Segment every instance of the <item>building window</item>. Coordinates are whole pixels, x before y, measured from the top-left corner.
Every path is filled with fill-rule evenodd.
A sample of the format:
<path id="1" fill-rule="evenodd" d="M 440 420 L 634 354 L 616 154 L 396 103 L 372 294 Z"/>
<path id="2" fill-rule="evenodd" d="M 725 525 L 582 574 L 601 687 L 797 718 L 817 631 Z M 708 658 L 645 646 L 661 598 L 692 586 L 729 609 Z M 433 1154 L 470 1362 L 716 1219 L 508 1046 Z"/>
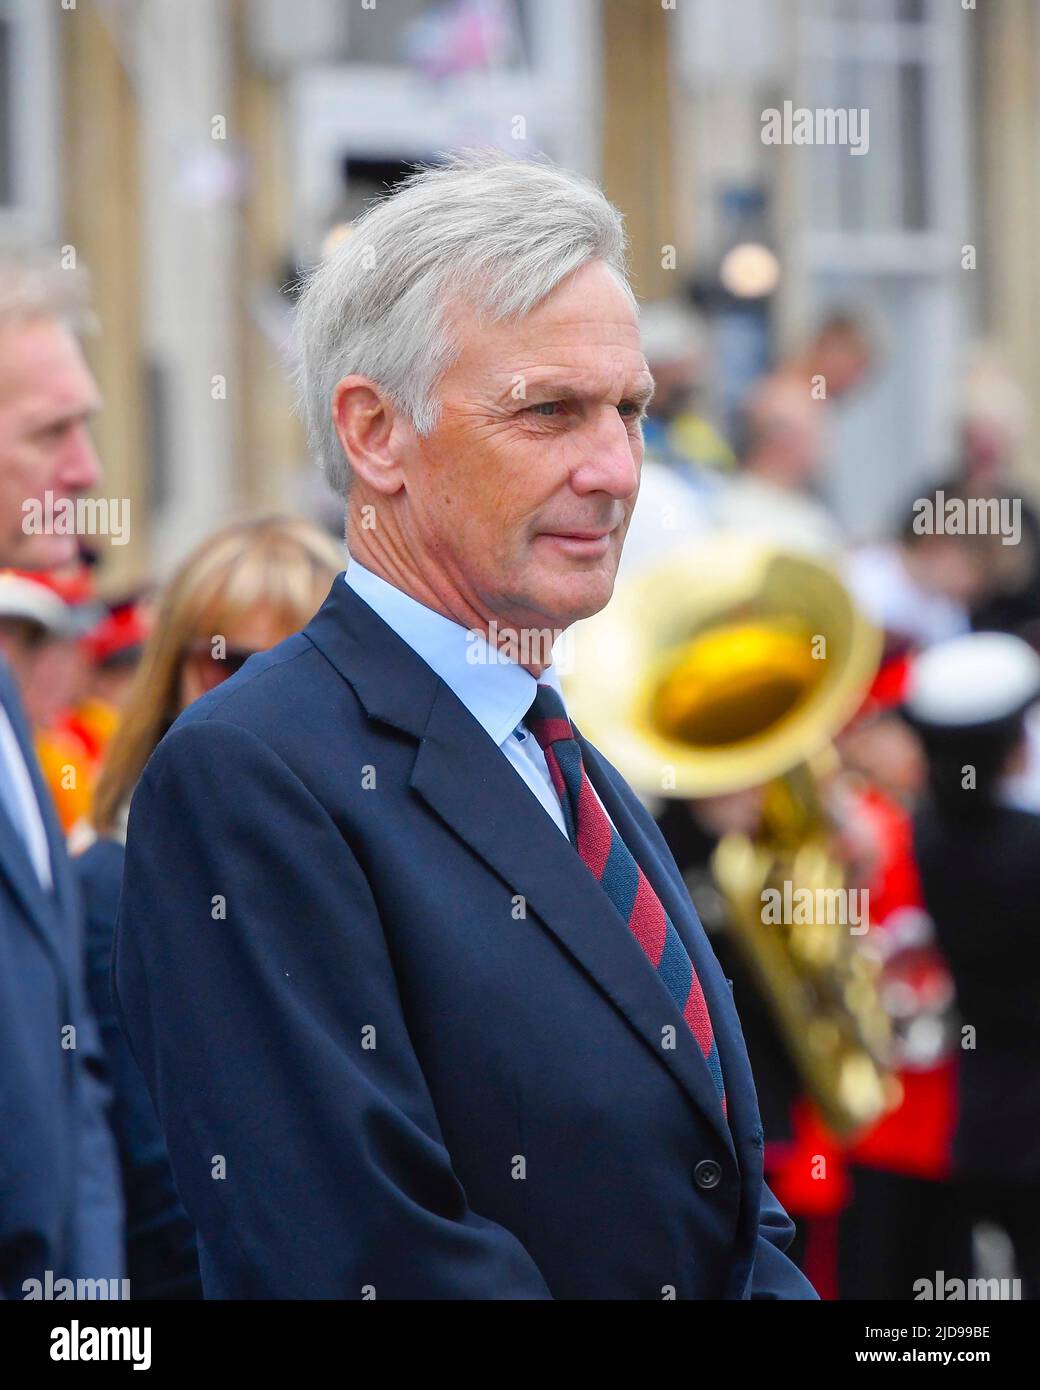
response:
<path id="1" fill-rule="evenodd" d="M 394 0 L 393 7 L 351 11 L 345 57 L 347 61 L 378 64 L 412 64 L 445 74 L 473 69 L 511 69 L 529 66 L 529 30 L 530 16 L 526 0 Z"/>
<path id="2" fill-rule="evenodd" d="M 811 220 L 815 231 L 885 235 L 926 232 L 941 219 L 935 182 L 940 166 L 928 156 L 938 137 L 934 125 L 950 61 L 948 17 L 930 0 L 811 0 L 805 5 L 802 43 L 809 105 L 814 108 L 840 108 L 866 113 L 870 143 L 866 153 L 852 158 L 846 146 L 830 145 L 814 150 L 814 166 L 822 166 L 811 190 Z"/>
<path id="3" fill-rule="evenodd" d="M 59 154 L 56 134 L 57 120 L 57 54 L 54 39 L 55 8 L 35 0 L 0 0 L 0 238 L 9 242 L 42 242 L 56 238 L 58 225 Z"/>

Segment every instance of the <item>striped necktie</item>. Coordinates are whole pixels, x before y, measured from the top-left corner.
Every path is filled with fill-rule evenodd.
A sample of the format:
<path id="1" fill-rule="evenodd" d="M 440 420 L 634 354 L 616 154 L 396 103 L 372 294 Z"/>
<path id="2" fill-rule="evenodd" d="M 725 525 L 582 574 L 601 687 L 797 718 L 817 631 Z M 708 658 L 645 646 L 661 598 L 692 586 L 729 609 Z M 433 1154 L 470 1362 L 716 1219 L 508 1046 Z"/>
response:
<path id="1" fill-rule="evenodd" d="M 584 768 L 581 751 L 559 695 L 549 686 L 540 684 L 525 722 L 545 754 L 546 762 L 562 808 L 570 840 L 639 943 L 650 962 L 671 995 L 705 1057 L 725 1115 L 726 1097 L 717 1045 L 703 990 L 688 952 L 660 900 L 598 800 Z"/>

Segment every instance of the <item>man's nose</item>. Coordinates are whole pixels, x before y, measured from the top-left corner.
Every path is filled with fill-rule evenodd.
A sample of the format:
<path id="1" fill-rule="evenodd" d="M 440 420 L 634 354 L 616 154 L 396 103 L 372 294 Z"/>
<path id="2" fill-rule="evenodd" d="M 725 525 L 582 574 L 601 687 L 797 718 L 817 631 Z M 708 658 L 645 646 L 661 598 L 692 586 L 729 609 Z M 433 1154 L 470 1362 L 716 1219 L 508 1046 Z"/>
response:
<path id="1" fill-rule="evenodd" d="M 599 419 L 589 438 L 586 460 L 579 469 L 575 481 L 578 491 L 602 491 L 621 500 L 631 497 L 638 489 L 641 448 L 634 450 L 633 446 L 637 441 L 627 421 L 614 409 Z"/>
<path id="2" fill-rule="evenodd" d="M 87 425 L 79 423 L 71 433 L 61 457 L 57 481 L 61 489 L 69 493 L 87 493 L 99 484 L 102 476 L 99 458 Z"/>

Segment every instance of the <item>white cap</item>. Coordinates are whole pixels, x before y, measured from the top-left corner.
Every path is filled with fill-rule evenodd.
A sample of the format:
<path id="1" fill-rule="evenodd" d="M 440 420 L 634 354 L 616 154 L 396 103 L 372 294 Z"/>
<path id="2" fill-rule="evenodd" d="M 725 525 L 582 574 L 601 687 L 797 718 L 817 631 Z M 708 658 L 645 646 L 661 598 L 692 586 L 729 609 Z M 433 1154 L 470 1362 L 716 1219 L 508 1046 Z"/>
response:
<path id="1" fill-rule="evenodd" d="M 1030 645 L 1013 635 L 995 632 L 968 633 L 930 647 L 914 659 L 909 676 L 905 706 L 911 718 L 935 727 L 962 727 L 988 723 L 1013 715 L 1040 697 L 1040 658 Z"/>
<path id="2" fill-rule="evenodd" d="M 35 622 L 46 630 L 60 636 L 69 635 L 75 629 L 68 605 L 51 589 L 19 574 L 0 571 L 0 618 L 16 618 Z"/>

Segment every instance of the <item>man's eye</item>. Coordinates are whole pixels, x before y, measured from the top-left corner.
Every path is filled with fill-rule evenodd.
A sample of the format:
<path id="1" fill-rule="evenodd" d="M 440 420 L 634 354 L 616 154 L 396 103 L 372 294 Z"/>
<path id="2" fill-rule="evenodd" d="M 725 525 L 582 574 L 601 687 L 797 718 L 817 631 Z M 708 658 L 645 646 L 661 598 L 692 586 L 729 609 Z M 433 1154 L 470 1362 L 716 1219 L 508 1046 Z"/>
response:
<path id="1" fill-rule="evenodd" d="M 619 412 L 627 418 L 641 418 L 643 414 L 642 408 L 636 402 L 628 402 L 622 401 L 617 408 Z"/>
<path id="2" fill-rule="evenodd" d="M 530 412 L 539 415 L 543 418 L 550 418 L 555 412 L 556 407 L 562 402 L 553 401 L 534 404 L 528 408 Z"/>

